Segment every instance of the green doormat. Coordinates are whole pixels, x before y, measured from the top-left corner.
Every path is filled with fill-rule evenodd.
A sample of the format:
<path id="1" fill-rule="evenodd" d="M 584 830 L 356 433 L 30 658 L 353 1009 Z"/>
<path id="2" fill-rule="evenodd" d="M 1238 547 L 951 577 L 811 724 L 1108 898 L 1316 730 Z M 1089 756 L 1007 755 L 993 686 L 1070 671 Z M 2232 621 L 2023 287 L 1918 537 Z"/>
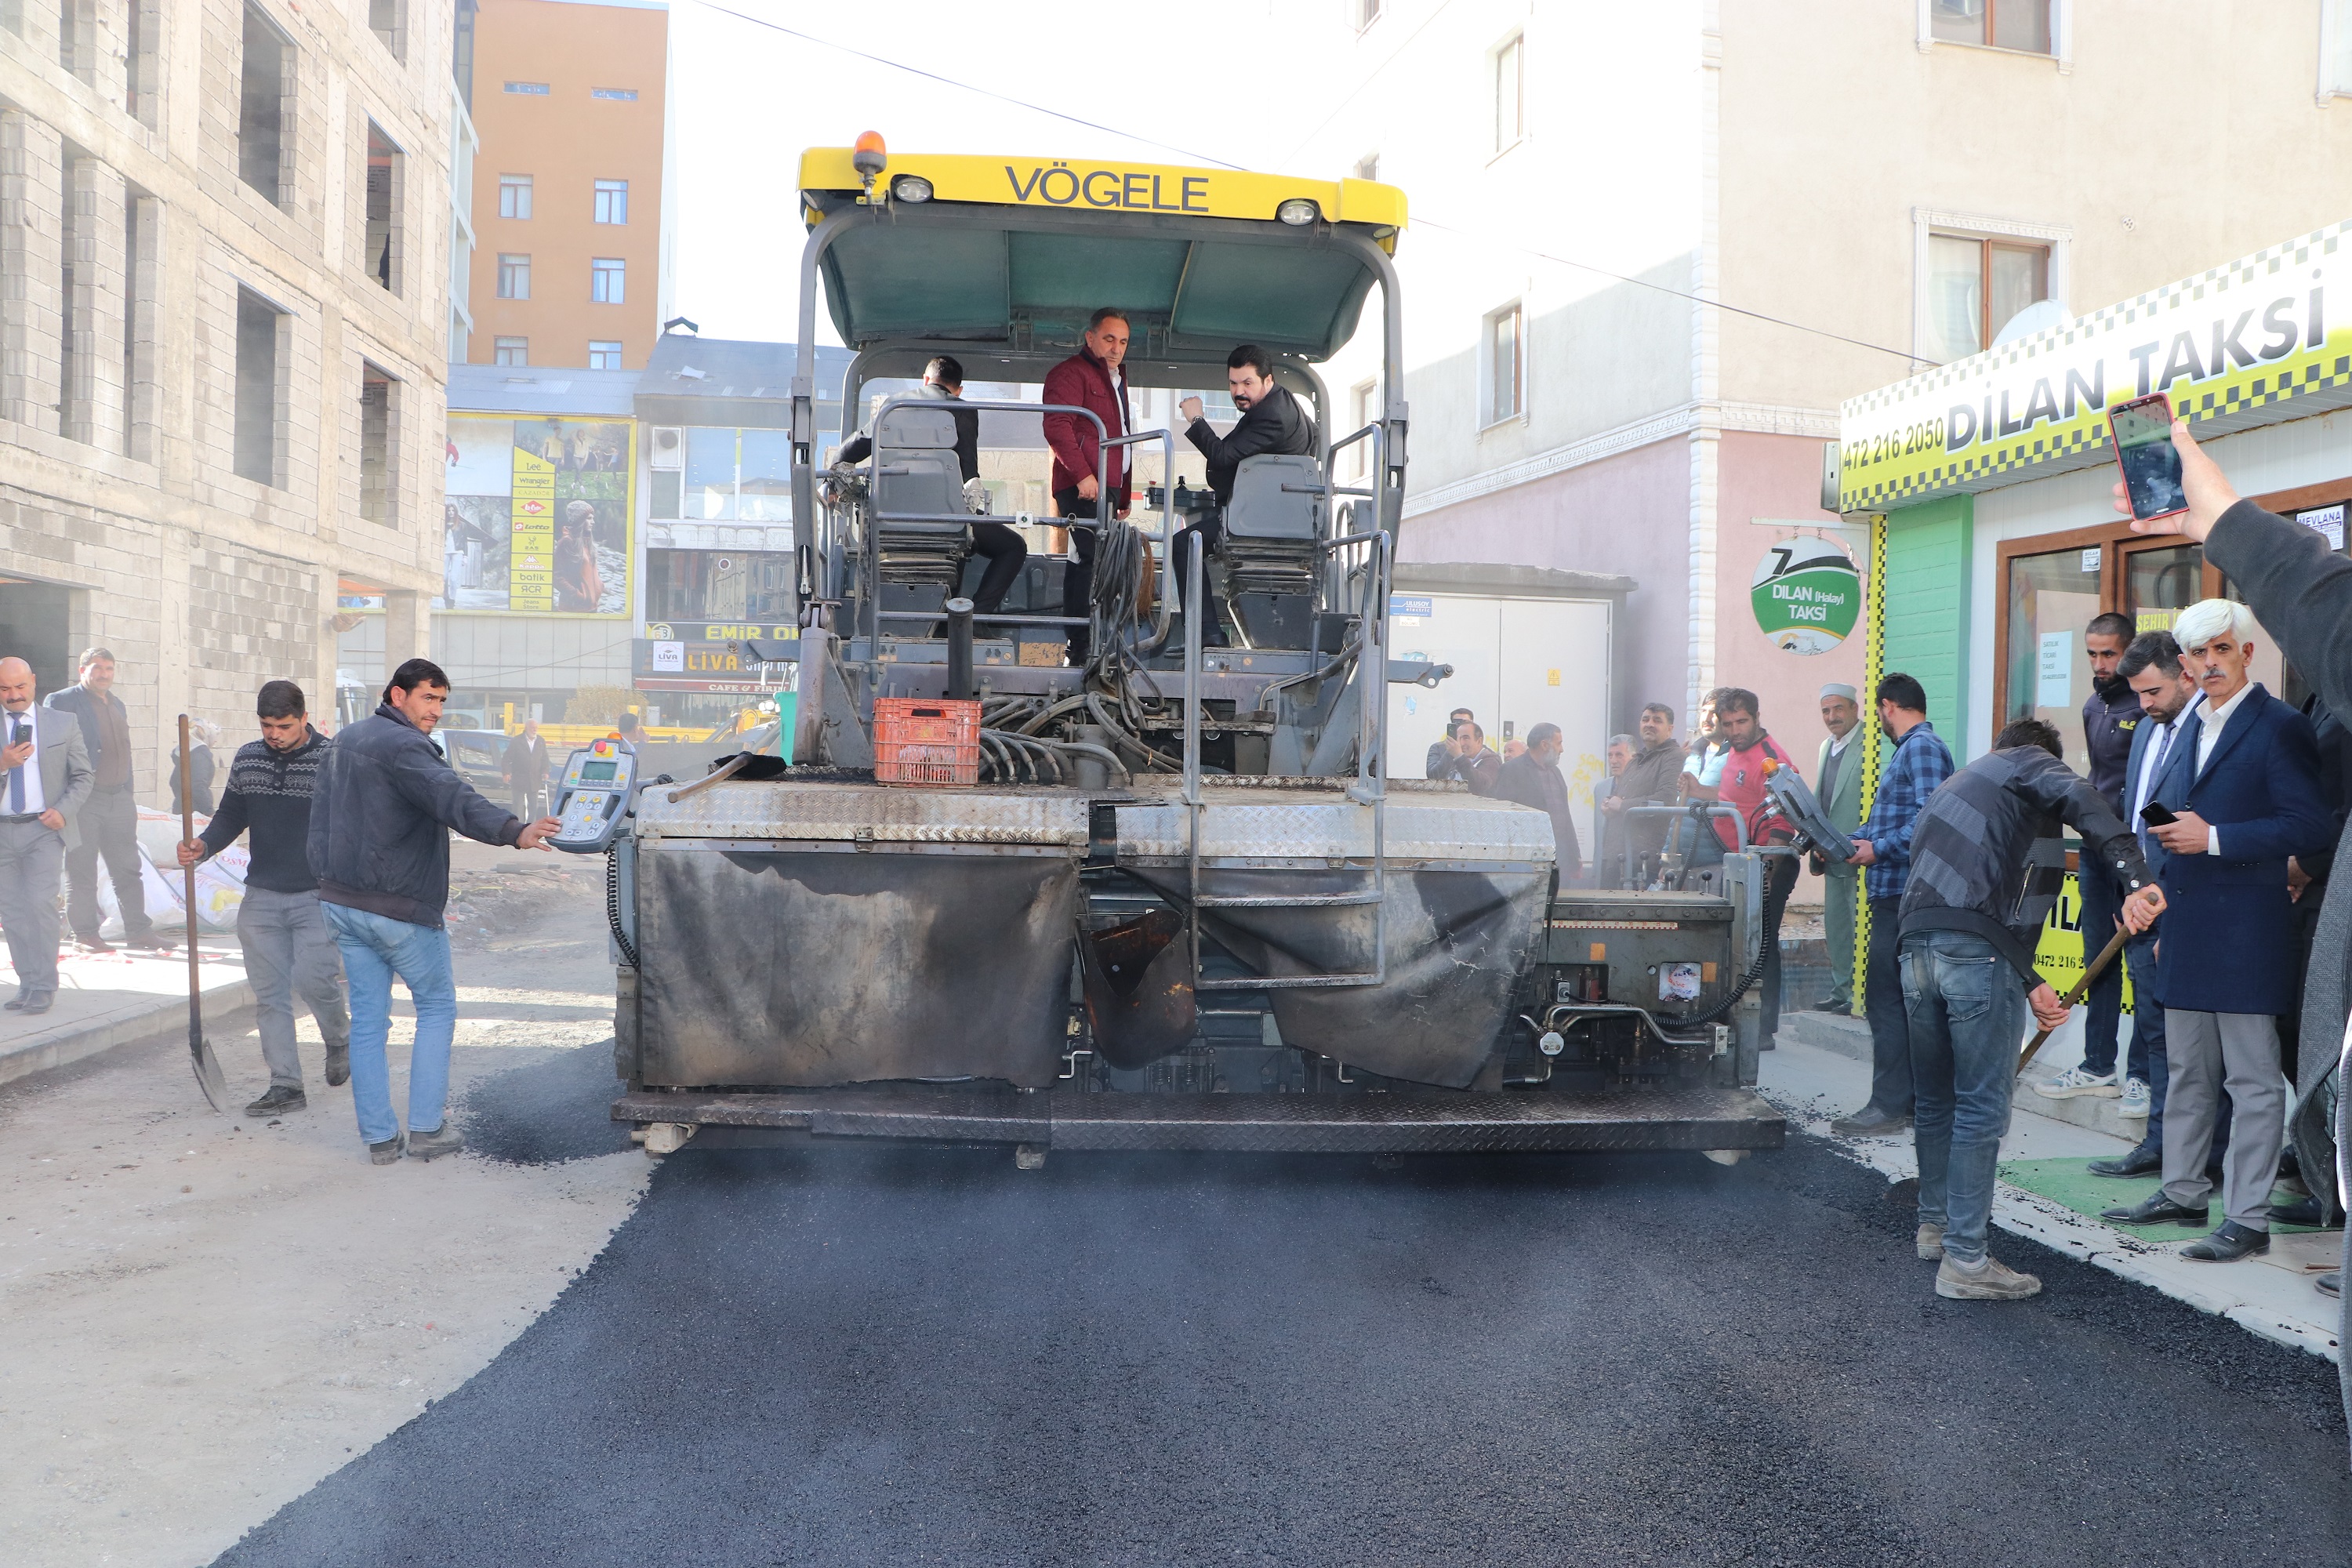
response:
<path id="1" fill-rule="evenodd" d="M 1999 1179 L 2092 1219 L 2099 1219 L 2103 1209 L 2137 1203 L 2156 1192 L 2162 1184 L 2158 1175 L 2117 1179 L 2091 1174 L 2086 1157 L 2012 1161 L 1999 1165 Z M 2127 1235 L 2148 1240 L 2191 1239 L 2222 1222 L 2218 1189 L 2212 1196 L 2212 1221 L 2203 1227 L 2168 1223 L 2129 1226 L 2102 1220 Z M 2317 1227 L 2273 1224 L 2271 1230 L 2281 1235 L 2309 1231 Z M 2272 1202 L 2288 1201 L 2296 1194 L 2274 1189 Z"/>

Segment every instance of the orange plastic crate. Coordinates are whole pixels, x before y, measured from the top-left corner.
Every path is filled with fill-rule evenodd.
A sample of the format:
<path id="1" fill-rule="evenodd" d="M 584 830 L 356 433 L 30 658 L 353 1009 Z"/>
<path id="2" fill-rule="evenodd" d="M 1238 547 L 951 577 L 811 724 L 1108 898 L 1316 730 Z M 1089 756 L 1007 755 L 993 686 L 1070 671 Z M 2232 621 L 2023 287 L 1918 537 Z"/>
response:
<path id="1" fill-rule="evenodd" d="M 977 700 L 877 699 L 875 705 L 876 777 L 884 784 L 974 785 L 979 782 L 981 706 Z"/>

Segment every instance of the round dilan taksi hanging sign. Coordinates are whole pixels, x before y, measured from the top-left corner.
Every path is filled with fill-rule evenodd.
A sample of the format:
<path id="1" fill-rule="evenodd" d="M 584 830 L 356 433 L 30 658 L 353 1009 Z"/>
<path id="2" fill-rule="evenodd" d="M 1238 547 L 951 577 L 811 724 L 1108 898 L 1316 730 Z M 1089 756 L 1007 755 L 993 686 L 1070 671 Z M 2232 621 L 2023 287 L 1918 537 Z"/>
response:
<path id="1" fill-rule="evenodd" d="M 1769 640 L 1781 650 L 1805 656 L 1822 654 L 1840 645 L 1853 631 L 1858 619 L 1861 598 L 1860 574 L 1852 557 L 1834 541 L 1818 537 L 1799 537 L 1777 542 L 1767 549 L 1752 577 L 1751 602 L 1757 624 Z"/>

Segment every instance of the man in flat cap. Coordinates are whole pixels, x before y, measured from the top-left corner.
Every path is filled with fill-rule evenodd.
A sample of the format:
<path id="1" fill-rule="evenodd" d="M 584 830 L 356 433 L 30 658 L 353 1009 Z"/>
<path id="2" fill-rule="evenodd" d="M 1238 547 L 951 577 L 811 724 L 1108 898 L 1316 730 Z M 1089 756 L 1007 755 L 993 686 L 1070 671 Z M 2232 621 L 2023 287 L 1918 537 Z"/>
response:
<path id="1" fill-rule="evenodd" d="M 1853 685 L 1832 682 L 1821 687 L 1820 712 L 1827 733 L 1820 747 L 1817 771 L 1818 798 L 1832 826 L 1850 838 L 1860 828 L 1860 789 L 1864 758 L 1860 744 L 1858 690 Z M 1852 862 L 1832 863 L 1815 855 L 1812 867 L 1824 877 L 1824 931 L 1832 984 L 1830 994 L 1815 1006 L 1825 1013 L 1851 1014 L 1859 867 Z"/>

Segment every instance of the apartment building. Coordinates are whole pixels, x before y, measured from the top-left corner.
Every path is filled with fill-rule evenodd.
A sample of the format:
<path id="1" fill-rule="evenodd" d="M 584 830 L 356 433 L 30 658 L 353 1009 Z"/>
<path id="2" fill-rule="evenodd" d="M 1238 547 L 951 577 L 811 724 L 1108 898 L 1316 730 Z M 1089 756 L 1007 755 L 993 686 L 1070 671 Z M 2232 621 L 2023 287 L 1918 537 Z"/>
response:
<path id="1" fill-rule="evenodd" d="M 154 789 L 182 710 L 251 733 L 254 689 L 270 678 L 295 678 L 331 712 L 341 605 L 382 605 L 384 641 L 399 655 L 423 651 L 440 542 L 437 508 L 448 298 L 443 266 L 452 110 L 447 13 L 422 0 L 72 0 L 0 6 L 0 651 L 27 657 L 47 690 L 71 679 L 74 651 L 99 643 L 117 653 L 143 789 Z"/>
<path id="2" fill-rule="evenodd" d="M 471 224 L 478 239 L 469 289 L 473 329 L 467 347 L 452 360 L 504 366 L 642 370 L 669 310 L 673 223 L 667 4 L 663 0 L 463 0 L 471 61 L 461 83 L 480 140 L 471 185 Z"/>
<path id="3" fill-rule="evenodd" d="M 1842 401 L 2339 219 L 2352 163 L 2351 38 L 2336 0 L 2257 0 L 2151 10 L 2126 0 L 1670 0 L 1633 7 L 1580 0 L 1350 0 L 1331 7 L 1329 117 L 1280 167 L 1374 174 L 1410 192 L 1414 219 L 1397 257 L 1406 289 L 1412 471 L 1400 551 L 1404 561 L 1494 563 L 1623 574 L 1636 580 L 1617 639 L 1619 730 L 1651 699 L 1688 710 L 1717 683 L 1757 689 L 1768 725 L 1808 760 L 1820 685 L 1863 680 L 1865 661 L 1851 596 L 1811 636 L 1774 614 L 1775 563 L 1819 561 L 1867 579 L 1870 530 L 1822 509 L 1822 461 Z M 1915 638 L 1959 646 L 1967 605 L 1924 598 L 1898 617 Z M 1344 426 L 1374 406 L 1369 363 L 1348 357 L 1327 369 Z M 1964 661 L 1949 660 L 1930 710 L 1958 745 Z M 2169 94 L 2152 122 L 2150 88 L 2194 81 L 2195 90 Z"/>

